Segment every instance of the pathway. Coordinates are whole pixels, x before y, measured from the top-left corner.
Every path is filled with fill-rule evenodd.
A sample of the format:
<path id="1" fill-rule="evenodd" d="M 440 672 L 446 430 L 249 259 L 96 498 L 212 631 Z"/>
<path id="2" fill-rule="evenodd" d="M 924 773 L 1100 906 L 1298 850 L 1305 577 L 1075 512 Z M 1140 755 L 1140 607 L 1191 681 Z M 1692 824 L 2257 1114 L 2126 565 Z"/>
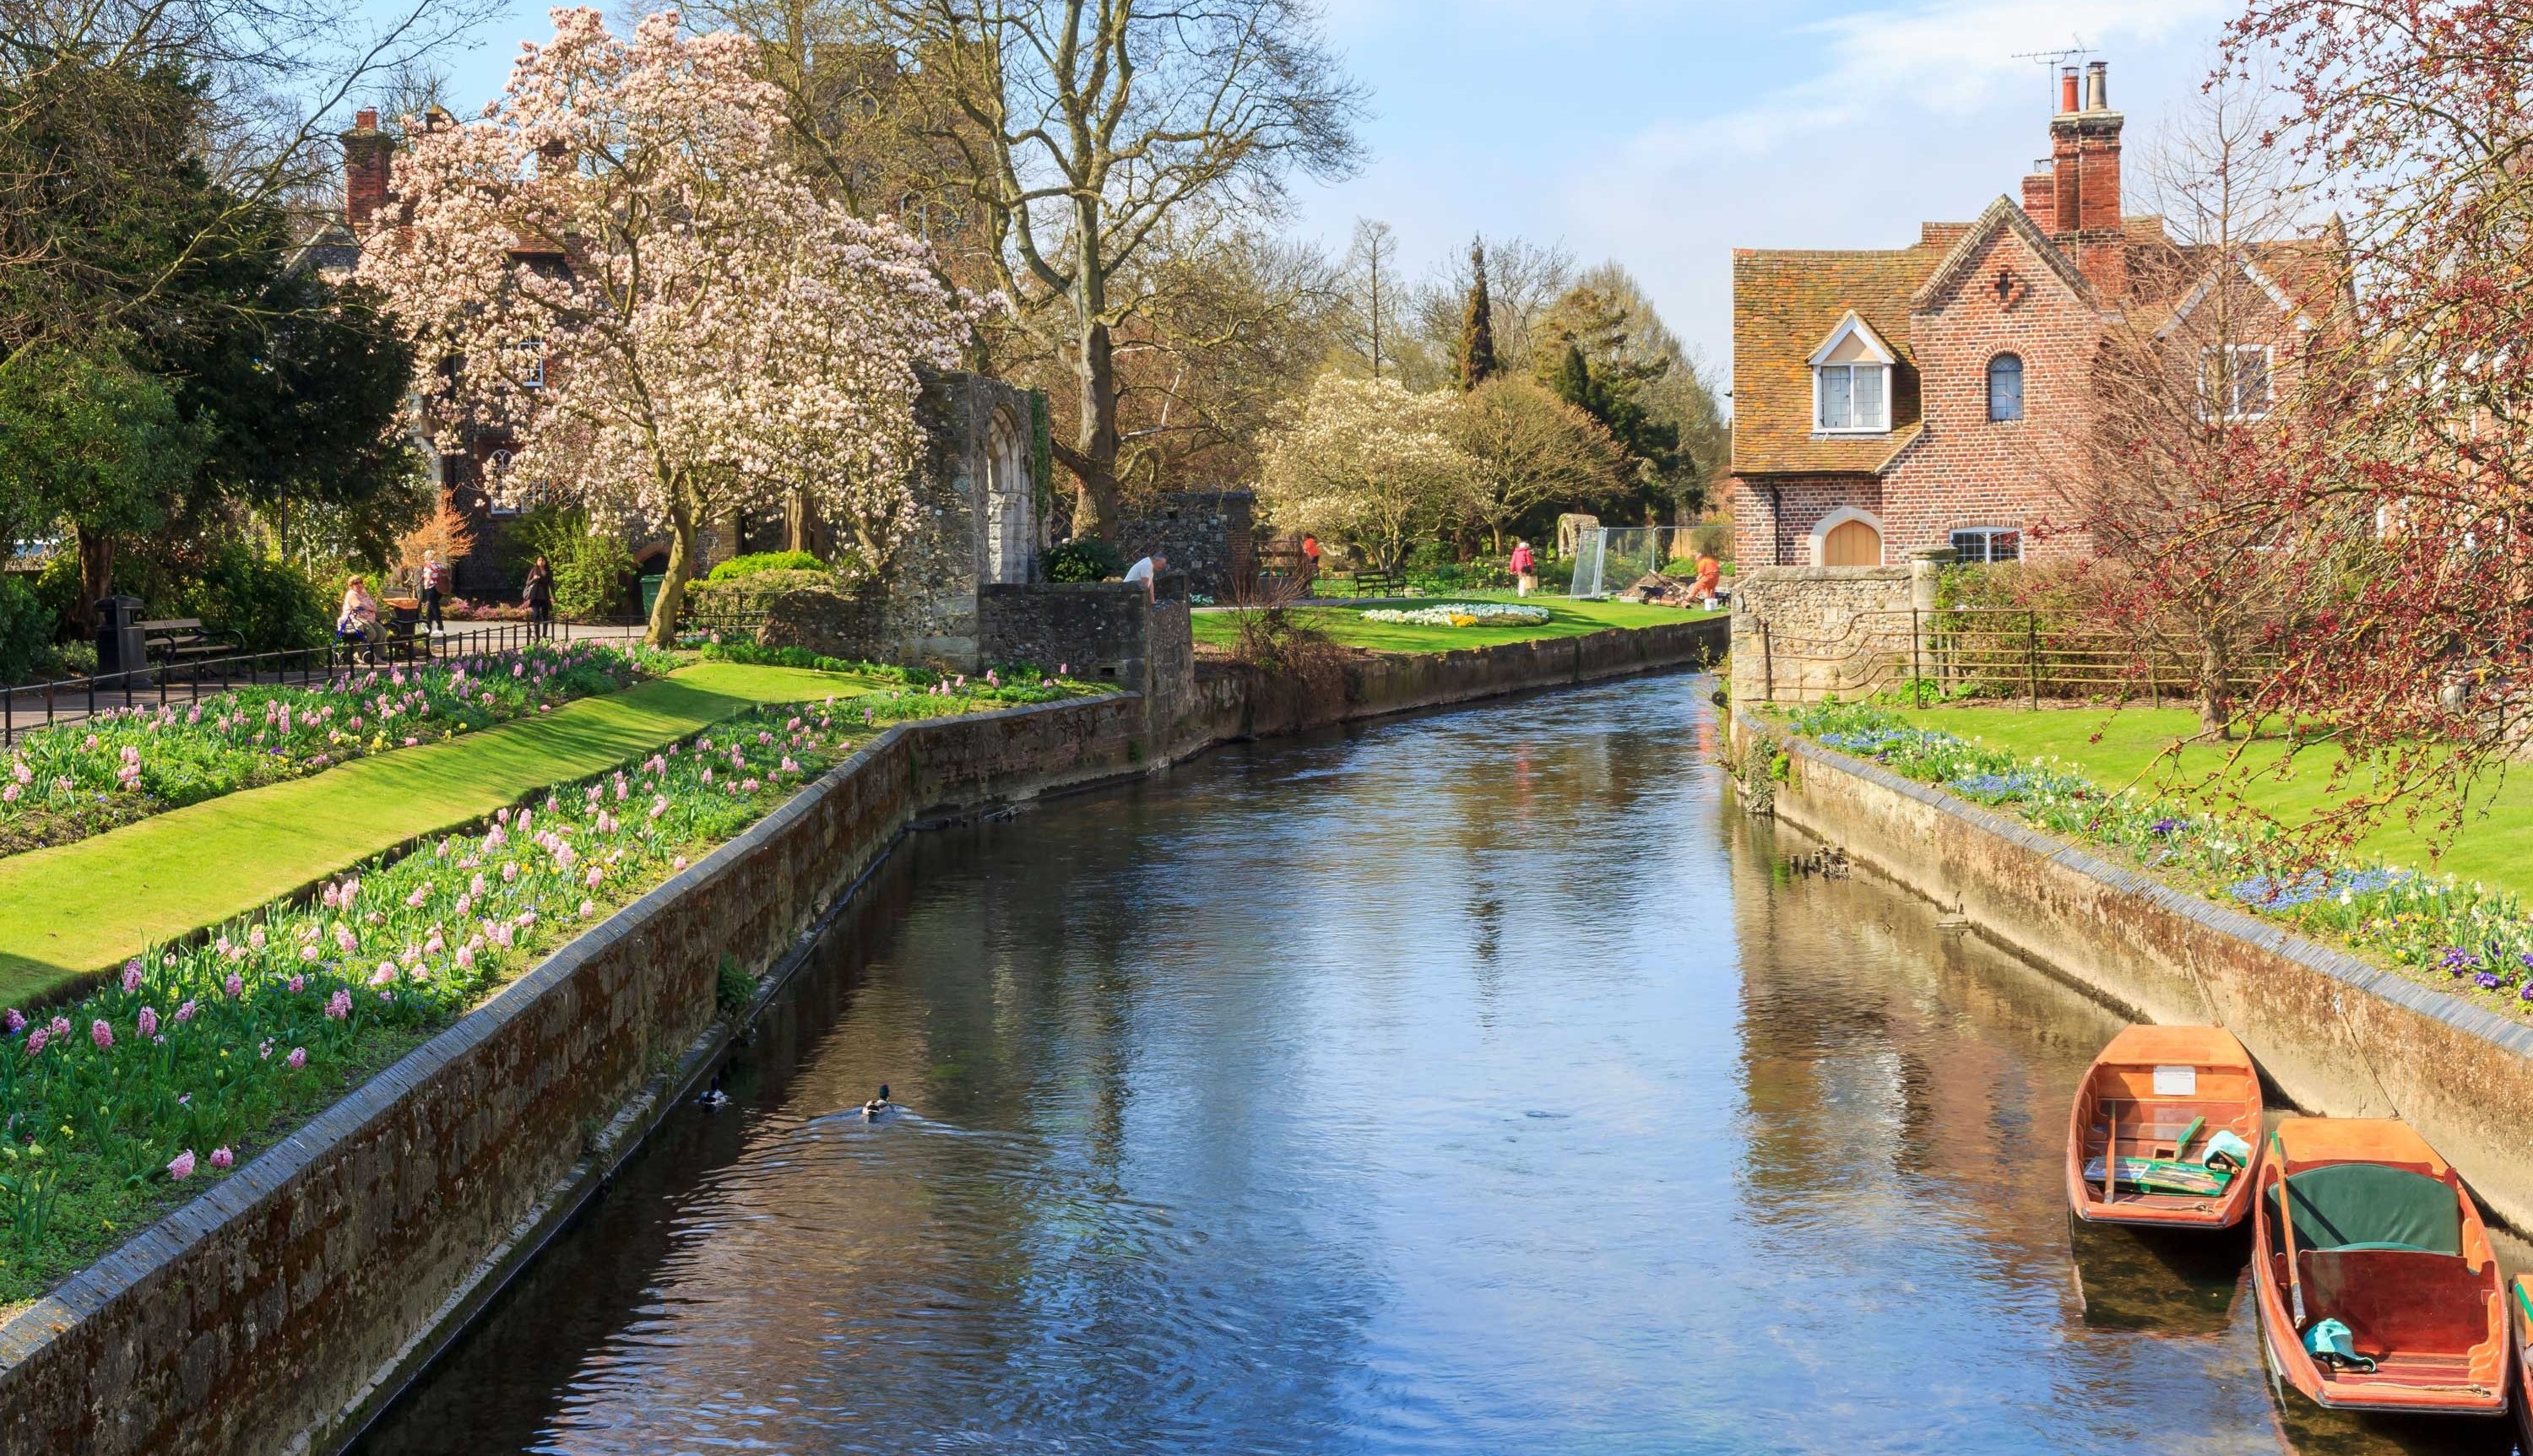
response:
<path id="1" fill-rule="evenodd" d="M 463 825 L 543 786 L 597 773 L 758 704 L 805 701 L 870 690 L 865 679 L 791 669 L 705 663 L 617 694 L 576 701 L 553 713 L 428 745 L 367 758 L 307 778 L 226 795 L 68 844 L 0 859 L 0 1004 L 21 1004 L 88 971 L 109 967 L 156 942 L 226 920 L 415 838 Z"/>

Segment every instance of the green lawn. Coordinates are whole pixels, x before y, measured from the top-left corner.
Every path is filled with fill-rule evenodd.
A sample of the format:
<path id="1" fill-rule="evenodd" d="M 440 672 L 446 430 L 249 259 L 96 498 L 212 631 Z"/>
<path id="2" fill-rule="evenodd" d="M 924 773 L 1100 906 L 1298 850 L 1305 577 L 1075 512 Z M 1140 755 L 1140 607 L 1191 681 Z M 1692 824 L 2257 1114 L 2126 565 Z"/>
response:
<path id="1" fill-rule="evenodd" d="M 1368 622 L 1357 608 L 1303 609 L 1298 614 L 1344 646 L 1382 652 L 1422 653 L 1584 634 L 1615 627 L 1641 627 L 1721 614 L 1667 607 L 1539 596 L 1518 600 L 1508 591 L 1463 593 L 1401 606 L 1433 605 L 1452 601 L 1521 601 L 1549 610 L 1553 619 L 1541 625 L 1444 627 Z M 1235 613 L 1199 612 L 1193 615 L 1193 633 L 1199 642 L 1227 647 L 1237 639 Z"/>
<path id="2" fill-rule="evenodd" d="M 232 918 L 415 838 L 455 828 L 541 787 L 599 772 L 755 705 L 857 694 L 878 685 L 862 678 L 799 670 L 714 663 L 698 665 L 610 696 L 578 700 L 552 713 L 421 747 L 362 759 L 323 774 L 214 798 L 69 844 L 0 859 L 0 1005 L 20 1005 L 85 972 L 110 967 L 156 942 Z"/>
<path id="3" fill-rule="evenodd" d="M 2238 745 L 2195 744 L 2184 748 L 2178 767 L 2154 762 L 2169 745 L 2198 731 L 2195 712 L 2175 709 L 2079 709 L 2032 711 L 1999 707 L 1947 707 L 1904 714 L 1911 721 L 2027 757 L 2045 753 L 2072 763 L 2100 786 L 2116 788 L 2136 783 L 2142 791 L 2165 792 L 2205 781 Z M 2387 862 L 2436 871 L 2533 896 L 2533 775 L 2519 775 L 2489 785 L 2457 831 L 2445 836 L 2442 858 L 2431 854 L 2432 811 L 2415 830 L 2398 811 L 2362 845 Z M 2328 750 L 2307 750 L 2282 778 L 2256 772 L 2244 785 L 2245 796 L 2267 811 L 2290 820 L 2349 794 L 2350 786 L 2330 792 Z M 2243 750 L 2245 766 L 2262 771 L 2277 766 L 2283 746 L 2272 740 L 2256 740 Z"/>

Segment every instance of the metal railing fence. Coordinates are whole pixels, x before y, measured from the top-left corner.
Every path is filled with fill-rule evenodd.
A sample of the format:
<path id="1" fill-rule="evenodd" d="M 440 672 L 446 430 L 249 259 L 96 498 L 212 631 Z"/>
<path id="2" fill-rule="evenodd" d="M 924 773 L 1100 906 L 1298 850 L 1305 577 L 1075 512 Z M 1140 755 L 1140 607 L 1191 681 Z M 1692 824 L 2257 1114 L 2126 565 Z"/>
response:
<path id="1" fill-rule="evenodd" d="M 20 685 L 0 684 L 0 747 L 14 743 L 18 733 L 89 719 L 100 713 L 196 700 L 241 686 L 310 685 L 375 666 L 419 665 L 513 652 L 537 642 L 571 641 L 574 624 L 560 621 L 541 625 L 523 620 L 482 624 L 438 635 L 419 631 L 370 644 L 338 640 L 320 647 L 163 662 L 139 669 Z"/>
<path id="2" fill-rule="evenodd" d="M 2203 649 L 2197 638 L 2185 632 L 2068 623 L 2034 611 L 1985 608 L 1877 609 L 1852 613 L 1832 631 L 1809 633 L 1758 621 L 1754 630 L 1760 681 L 1771 700 L 1784 690 L 1800 699 L 1832 693 L 1853 697 L 1905 690 L 1920 707 L 1942 698 L 2023 699 L 2034 707 L 2044 700 L 2187 700 L 2199 693 Z M 2274 665 L 2251 655 L 2231 662 L 2226 675 L 2237 687 L 2248 687 Z"/>

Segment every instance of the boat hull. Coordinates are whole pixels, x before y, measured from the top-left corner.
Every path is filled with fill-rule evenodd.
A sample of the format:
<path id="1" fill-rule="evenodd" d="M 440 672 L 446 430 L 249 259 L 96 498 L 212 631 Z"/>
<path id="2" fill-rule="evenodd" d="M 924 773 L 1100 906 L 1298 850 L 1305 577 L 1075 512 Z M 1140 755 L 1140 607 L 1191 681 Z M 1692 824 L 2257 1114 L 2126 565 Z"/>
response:
<path id="1" fill-rule="evenodd" d="M 2121 1032 L 2088 1069 L 2071 1106 L 2065 1163 L 2065 1186 L 2072 1213 L 2084 1223 L 2153 1229 L 2220 1231 L 2240 1226 L 2250 1209 L 2250 1169 L 2243 1170 L 2217 1193 L 2149 1192 L 2123 1176 L 2107 1197 L 2098 1178 L 2104 1156 L 2117 1155 L 2123 1170 L 2156 1159 L 2189 1161 L 2190 1150 L 2221 1129 L 2257 1147 L 2263 1127 L 2259 1077 L 2248 1053 L 2230 1033 L 2213 1026 L 2133 1026 Z"/>

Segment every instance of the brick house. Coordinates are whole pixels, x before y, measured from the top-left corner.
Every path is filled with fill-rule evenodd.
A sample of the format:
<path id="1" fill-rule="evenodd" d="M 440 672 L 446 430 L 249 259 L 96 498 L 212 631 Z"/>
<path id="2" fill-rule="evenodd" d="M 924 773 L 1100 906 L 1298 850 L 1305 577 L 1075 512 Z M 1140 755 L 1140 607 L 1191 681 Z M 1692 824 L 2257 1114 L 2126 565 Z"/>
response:
<path id="1" fill-rule="evenodd" d="M 2292 378 L 2307 341 L 2337 307 L 2337 234 L 2221 249 L 2174 242 L 2161 218 L 2121 212 L 2121 114 L 2107 107 L 2105 66 L 2092 66 L 2063 71 L 2059 112 L 2049 120 L 2051 155 L 2022 180 L 2020 202 L 2000 196 L 1971 223 L 1925 222 L 1914 245 L 1883 251 L 1737 250 L 1734 259 L 1734 400 L 1731 492 L 1740 566 L 1865 566 L 1904 563 L 1917 550 L 1950 546 L 1968 562 L 2082 555 L 2091 551 L 2079 504 L 2086 493 L 2083 443 L 2102 402 L 2095 368 L 2113 338 L 2147 337 L 2202 376 L 2235 418 L 2260 418 Z M 2228 302 L 2224 342 L 2194 351 L 2192 320 L 2219 286 Z"/>

